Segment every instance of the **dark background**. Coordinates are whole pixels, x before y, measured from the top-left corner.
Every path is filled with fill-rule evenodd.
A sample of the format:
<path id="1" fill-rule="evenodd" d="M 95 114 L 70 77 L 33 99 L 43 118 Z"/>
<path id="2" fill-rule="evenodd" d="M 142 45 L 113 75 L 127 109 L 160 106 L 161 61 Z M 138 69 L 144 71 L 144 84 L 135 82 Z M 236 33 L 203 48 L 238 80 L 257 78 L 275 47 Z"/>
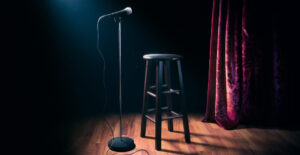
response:
<path id="1" fill-rule="evenodd" d="M 211 15 L 211 1 L 188 1 L 132 0 L 45 0 L 43 1 L 13 1 L 4 7 L 3 14 L 6 21 L 1 23 L 4 36 L 2 61 L 4 70 L 3 75 L 3 83 L 5 91 L 4 114 L 9 119 L 7 126 L 9 131 L 14 133 L 18 142 L 8 134 L 9 144 L 15 147 L 9 151 L 31 152 L 39 154 L 60 154 L 69 144 L 68 139 L 71 133 L 62 126 L 71 122 L 75 122 L 81 119 L 100 115 L 104 102 L 104 91 L 102 83 L 102 70 L 103 64 L 96 49 L 96 23 L 99 16 L 131 6 L 134 13 L 124 19 L 122 27 L 123 59 L 123 94 L 124 112 L 140 112 L 142 104 L 142 95 L 145 63 L 141 56 L 146 53 L 174 53 L 182 55 L 184 58 L 182 63 L 186 94 L 187 107 L 189 112 L 203 113 L 205 109 L 208 69 Z M 110 113 L 118 111 L 118 62 L 117 39 L 117 25 L 113 19 L 105 19 L 100 25 L 100 44 L 107 63 L 106 74 L 108 101 L 107 111 Z"/>
<path id="2" fill-rule="evenodd" d="M 29 25 L 25 28 L 26 33 L 22 38 L 31 41 L 24 46 L 29 46 L 31 52 L 26 54 L 30 54 L 31 63 L 24 69 L 29 71 L 25 76 L 34 83 L 38 83 L 36 89 L 41 98 L 40 108 L 45 107 L 55 110 L 57 114 L 66 117 L 73 117 L 73 115 L 97 114 L 103 105 L 102 66 L 103 64 L 96 50 L 96 21 L 99 16 L 129 6 L 133 8 L 133 14 L 124 19 L 122 30 L 123 50 L 123 81 L 124 111 L 140 112 L 141 106 L 145 63 L 142 58 L 143 54 L 152 52 L 157 53 L 176 53 L 184 56 L 183 65 L 188 107 L 192 111 L 199 112 L 205 108 L 206 95 L 210 30 L 211 5 L 209 1 L 199 6 L 196 2 L 190 3 L 151 1 L 84 1 L 80 0 L 70 1 L 48 1 L 32 5 L 34 9 L 30 10 L 29 21 L 23 21 Z M 113 19 L 104 19 L 100 26 L 100 44 L 107 63 L 106 68 L 106 73 L 109 108 L 118 110 L 118 62 L 117 39 L 117 25 Z"/>

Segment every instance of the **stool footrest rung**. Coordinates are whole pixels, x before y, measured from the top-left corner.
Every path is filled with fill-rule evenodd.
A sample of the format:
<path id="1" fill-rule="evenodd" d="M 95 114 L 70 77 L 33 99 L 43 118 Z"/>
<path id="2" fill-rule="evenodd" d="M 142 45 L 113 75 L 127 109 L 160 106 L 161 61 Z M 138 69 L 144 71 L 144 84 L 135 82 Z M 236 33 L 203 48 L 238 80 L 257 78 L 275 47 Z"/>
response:
<path id="1" fill-rule="evenodd" d="M 170 112 L 174 115 L 180 115 L 182 114 L 178 114 L 178 113 L 171 110 Z"/>
<path id="2" fill-rule="evenodd" d="M 163 91 L 162 90 L 162 94 L 175 94 L 180 95 L 180 90 L 179 90 L 169 89 L 171 90 Z M 147 91 L 147 94 L 155 98 L 156 98 L 156 94 L 150 91 Z"/>
<path id="3" fill-rule="evenodd" d="M 147 91 L 147 94 L 155 98 L 156 98 L 156 94 L 153 93 L 149 91 Z"/>
<path id="4" fill-rule="evenodd" d="M 147 109 L 147 112 L 153 112 L 157 109 L 153 108 L 149 108 L 151 109 Z M 169 107 L 167 106 L 165 106 L 160 109 L 162 110 L 168 110 Z"/>
<path id="5" fill-rule="evenodd" d="M 148 88 L 152 89 L 155 89 L 156 87 L 157 86 L 153 85 Z M 163 84 L 162 87 L 164 88 L 168 86 L 167 84 Z"/>
<path id="6" fill-rule="evenodd" d="M 146 118 L 155 123 L 157 122 L 151 117 L 147 115 L 145 115 Z"/>
<path id="7" fill-rule="evenodd" d="M 166 117 L 161 118 L 162 121 L 167 120 L 181 118 L 184 116 L 180 114 L 175 114 L 177 115 L 174 115 Z M 156 123 L 155 119 L 154 119 L 148 115 L 145 114 L 145 117 L 151 121 L 155 123 Z"/>
<path id="8" fill-rule="evenodd" d="M 180 90 L 169 89 L 169 90 L 161 92 L 164 94 L 175 94 L 179 95 L 180 94 Z"/>
<path id="9" fill-rule="evenodd" d="M 170 116 L 162 118 L 162 120 L 166 120 L 173 119 L 182 118 L 184 116 L 182 115 L 173 115 L 171 116 Z"/>

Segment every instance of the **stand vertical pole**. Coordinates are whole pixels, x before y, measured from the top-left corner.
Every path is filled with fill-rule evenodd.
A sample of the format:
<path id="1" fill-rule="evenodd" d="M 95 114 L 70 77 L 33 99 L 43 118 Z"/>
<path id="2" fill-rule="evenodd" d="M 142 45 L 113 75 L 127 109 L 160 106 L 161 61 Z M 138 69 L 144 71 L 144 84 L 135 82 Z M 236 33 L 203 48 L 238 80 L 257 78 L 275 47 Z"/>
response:
<path id="1" fill-rule="evenodd" d="M 118 22 L 118 37 L 119 53 L 119 98 L 120 114 L 120 137 L 122 137 L 122 79 L 121 81 L 122 77 L 121 58 L 121 17 L 119 17 Z"/>

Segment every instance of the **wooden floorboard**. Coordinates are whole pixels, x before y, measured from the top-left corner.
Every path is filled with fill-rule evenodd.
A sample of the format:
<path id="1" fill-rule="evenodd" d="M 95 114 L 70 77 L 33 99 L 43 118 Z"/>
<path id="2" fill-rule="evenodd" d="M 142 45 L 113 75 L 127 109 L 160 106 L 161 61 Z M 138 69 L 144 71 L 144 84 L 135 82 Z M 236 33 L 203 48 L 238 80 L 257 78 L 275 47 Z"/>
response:
<path id="1" fill-rule="evenodd" d="M 150 155 L 154 155 L 185 154 L 189 155 L 204 154 L 260 154 L 295 154 L 300 153 L 300 130 L 268 129 L 241 126 L 237 129 L 231 130 L 225 130 L 213 123 L 204 123 L 200 121 L 204 117 L 200 115 L 189 115 L 189 123 L 191 135 L 191 143 L 189 144 L 185 143 L 184 139 L 183 126 L 181 119 L 174 119 L 174 132 L 169 132 L 167 129 L 167 121 L 163 121 L 162 128 L 162 151 L 156 151 L 154 138 L 155 134 L 154 125 L 151 121 L 147 121 L 146 138 L 140 138 L 140 114 L 129 114 L 124 115 L 123 124 L 123 135 L 134 139 L 136 145 L 136 149 L 130 152 L 120 153 L 109 151 L 108 154 L 128 154 L 138 149 L 144 149 L 148 151 Z M 107 144 L 108 140 L 112 138 L 112 134 L 105 123 L 104 119 L 99 117 L 100 118 L 91 118 L 76 124 L 72 132 L 71 142 L 68 150 L 78 155 L 105 155 L 108 149 Z M 107 117 L 114 129 L 114 136 L 119 136 L 119 128 L 118 115 L 111 115 Z M 140 151 L 135 155 L 146 155 L 147 153 Z"/>

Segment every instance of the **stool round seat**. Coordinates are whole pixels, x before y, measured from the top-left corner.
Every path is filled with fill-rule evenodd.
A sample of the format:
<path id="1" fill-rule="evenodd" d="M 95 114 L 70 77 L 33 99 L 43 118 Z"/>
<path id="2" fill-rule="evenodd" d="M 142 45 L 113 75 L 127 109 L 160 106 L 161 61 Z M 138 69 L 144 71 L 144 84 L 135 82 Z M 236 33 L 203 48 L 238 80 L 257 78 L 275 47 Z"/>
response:
<path id="1" fill-rule="evenodd" d="M 150 60 L 177 60 L 181 58 L 181 57 L 180 55 L 172 54 L 147 54 L 143 56 L 143 59 Z"/>

